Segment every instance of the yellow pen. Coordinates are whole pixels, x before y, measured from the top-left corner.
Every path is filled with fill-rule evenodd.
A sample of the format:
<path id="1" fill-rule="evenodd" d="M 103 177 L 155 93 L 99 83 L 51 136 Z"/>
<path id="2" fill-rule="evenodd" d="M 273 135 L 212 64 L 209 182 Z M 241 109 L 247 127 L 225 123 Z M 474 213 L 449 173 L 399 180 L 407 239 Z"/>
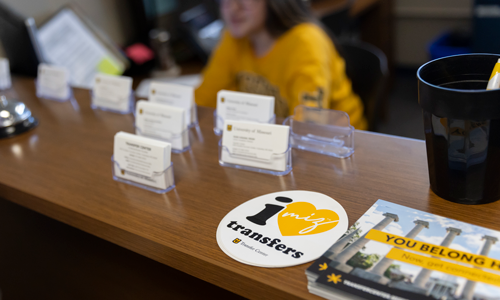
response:
<path id="1" fill-rule="evenodd" d="M 486 89 L 489 90 L 499 89 L 500 87 L 500 59 L 498 59 L 497 63 L 496 63 L 492 72 Z"/>

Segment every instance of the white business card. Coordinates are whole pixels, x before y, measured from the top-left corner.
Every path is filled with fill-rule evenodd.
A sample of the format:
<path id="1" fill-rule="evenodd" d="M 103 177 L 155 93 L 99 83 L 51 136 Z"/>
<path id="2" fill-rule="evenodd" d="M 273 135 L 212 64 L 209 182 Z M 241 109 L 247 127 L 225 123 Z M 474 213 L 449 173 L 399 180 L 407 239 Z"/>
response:
<path id="1" fill-rule="evenodd" d="M 172 83 L 152 82 L 150 85 L 149 100 L 151 102 L 164 104 L 177 107 L 182 108 L 186 111 L 186 123 L 190 124 L 196 122 L 196 113 L 194 103 L 194 88 L 190 86 L 181 85 Z"/>
<path id="2" fill-rule="evenodd" d="M 189 146 L 189 141 L 187 127 L 185 120 L 185 111 L 184 109 L 167 105 L 141 100 L 137 102 L 136 109 L 136 134 L 166 141 L 172 144 L 172 149 L 181 150 Z"/>
<path id="3" fill-rule="evenodd" d="M 225 120 L 234 120 L 251 121 L 261 123 L 268 123 L 274 117 L 274 112 L 275 98 L 271 96 L 265 96 L 247 93 L 238 92 L 222 90 L 217 93 L 217 116 L 216 127 L 221 131 Z"/>
<path id="4" fill-rule="evenodd" d="M 9 63 L 8 59 L 4 58 L 0 58 L 0 90 L 2 90 L 7 89 L 11 87 L 11 80 Z"/>
<path id="5" fill-rule="evenodd" d="M 168 182 L 168 173 L 163 171 L 170 166 L 171 158 L 171 147 L 170 143 L 119 131 L 114 137 L 114 154 L 113 158 L 116 163 L 114 165 L 115 176 L 127 180 L 154 187 L 161 189 L 166 189 Z"/>
<path id="6" fill-rule="evenodd" d="M 37 96 L 44 98 L 60 100 L 68 100 L 71 92 L 69 84 L 69 74 L 68 70 L 64 67 L 56 66 L 42 63 L 38 65 L 37 88 Z"/>
<path id="7" fill-rule="evenodd" d="M 128 111 L 130 104 L 130 100 L 132 84 L 132 78 L 124 76 L 116 76 L 101 74 L 97 74 L 94 81 L 92 103 L 93 105 L 117 111 Z"/>
<path id="8" fill-rule="evenodd" d="M 289 147 L 289 126 L 269 124 L 264 124 L 245 121 L 233 121 L 229 120 L 225 122 L 222 139 L 222 151 L 221 158 L 222 162 L 248 166 L 278 171 L 285 171 L 286 167 L 286 152 Z"/>

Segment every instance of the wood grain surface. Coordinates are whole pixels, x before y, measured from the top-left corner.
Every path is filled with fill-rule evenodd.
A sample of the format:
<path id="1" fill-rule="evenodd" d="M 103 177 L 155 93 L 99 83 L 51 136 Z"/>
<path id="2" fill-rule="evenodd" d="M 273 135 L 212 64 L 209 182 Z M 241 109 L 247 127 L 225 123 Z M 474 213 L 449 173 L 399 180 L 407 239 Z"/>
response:
<path id="1" fill-rule="evenodd" d="M 463 206 L 442 199 L 430 192 L 424 141 L 420 141 L 358 131 L 355 135 L 355 154 L 346 160 L 293 149 L 293 172 L 281 177 L 222 167 L 218 163 L 218 139 L 212 131 L 212 109 L 198 107 L 200 129 L 190 131 L 191 150 L 182 154 L 172 154 L 177 188 L 167 194 L 161 195 L 114 181 L 111 174 L 111 160 L 114 134 L 119 131 L 133 132 L 134 117 L 90 109 L 89 91 L 80 89 L 74 91 L 76 101 L 60 103 L 36 98 L 33 79 L 15 78 L 14 88 L 18 98 L 26 103 L 40 123 L 37 128 L 20 136 L 0 141 L 0 197 L 41 213 L 181 271 L 248 298 L 271 298 L 275 299 L 318 298 L 308 292 L 305 270 L 310 264 L 286 268 L 270 269 L 248 266 L 232 260 L 219 249 L 215 236 L 218 223 L 234 207 L 254 197 L 273 192 L 289 190 L 307 190 L 323 193 L 334 198 L 345 207 L 351 226 L 378 198 L 462 221 L 499 230 L 498 214 L 500 202 L 477 206 Z"/>

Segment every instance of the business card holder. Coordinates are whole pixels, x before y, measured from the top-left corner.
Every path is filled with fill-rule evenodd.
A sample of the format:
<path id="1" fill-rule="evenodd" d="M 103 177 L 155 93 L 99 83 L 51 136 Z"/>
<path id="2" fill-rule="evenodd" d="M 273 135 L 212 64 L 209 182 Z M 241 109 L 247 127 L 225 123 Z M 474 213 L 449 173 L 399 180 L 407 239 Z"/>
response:
<path id="1" fill-rule="evenodd" d="M 231 153 L 228 148 L 222 145 L 222 139 L 219 142 L 219 165 L 224 167 L 228 167 L 245 170 L 262 173 L 279 176 L 287 174 L 291 172 L 292 168 L 292 154 L 291 156 L 292 148 L 290 147 L 283 153 L 273 154 L 270 159 L 266 159 L 250 158 L 243 156 Z M 261 167 L 252 166 L 248 165 L 236 164 L 224 161 L 223 160 L 224 157 L 236 158 L 240 160 L 246 160 L 250 164 L 259 164 Z M 271 167 L 280 161 L 284 161 L 285 166 L 284 171 L 279 171 L 271 169 Z M 270 168 L 266 168 L 268 165 Z"/>
<path id="2" fill-rule="evenodd" d="M 12 83 L 10 81 L 6 83 L 1 81 L 3 80 L 0 77 L 0 91 L 3 91 L 1 92 L 8 90 L 12 87 Z"/>
<path id="3" fill-rule="evenodd" d="M 194 102 L 193 105 L 191 108 L 191 115 L 193 116 L 192 121 L 189 125 L 188 123 L 188 129 L 195 127 L 198 125 L 197 108 L 197 106 Z"/>
<path id="4" fill-rule="evenodd" d="M 194 105 L 191 108 L 191 115 L 194 116 L 192 122 L 187 125 L 188 129 L 194 128 L 194 127 L 198 126 L 199 122 L 198 123 L 197 112 L 197 108 L 196 104 L 192 104 Z M 133 112 L 134 117 L 136 117 L 136 113 L 135 109 L 131 112 Z"/>
<path id="5" fill-rule="evenodd" d="M 54 97 L 50 95 L 45 94 L 42 90 L 39 85 L 38 80 L 35 80 L 36 94 L 37 97 L 40 98 L 56 101 L 60 102 L 64 102 L 69 100 L 73 98 L 73 94 L 72 87 L 68 84 L 69 93 L 68 93 L 67 97 L 57 98 L 59 97 Z"/>
<path id="6" fill-rule="evenodd" d="M 213 114 L 214 120 L 214 127 L 213 129 L 215 134 L 219 136 L 221 135 L 223 130 L 222 128 L 224 124 L 225 121 L 224 118 L 223 118 L 217 114 L 217 110 L 215 110 Z M 267 122 L 265 123 L 270 124 L 275 124 L 276 119 L 276 115 L 274 114 L 272 118 Z M 250 119 L 239 119 L 239 121 L 251 121 L 259 123 L 263 123 L 258 121 Z M 221 125 L 219 129 L 218 123 L 219 124 Z"/>
<path id="7" fill-rule="evenodd" d="M 112 168 L 113 180 L 124 183 L 150 191 L 160 194 L 166 193 L 175 188 L 175 184 L 173 168 L 173 162 L 171 162 L 168 168 L 161 172 L 154 172 L 151 176 L 147 177 L 137 173 L 137 176 L 141 176 L 142 178 L 156 182 L 159 180 L 164 180 L 165 182 L 166 189 L 157 188 L 152 186 L 150 186 L 133 181 L 124 179 L 116 176 L 116 172 L 127 172 L 121 168 L 118 162 L 114 161 L 113 155 L 111 158 L 112 164 Z M 161 175 L 165 175 L 164 177 Z"/>
<path id="8" fill-rule="evenodd" d="M 170 143 L 172 146 L 171 152 L 176 153 L 182 153 L 189 150 L 191 147 L 189 141 L 189 128 L 186 129 L 180 133 L 172 133 L 168 131 L 165 131 L 171 133 L 171 137 L 169 139 L 157 137 L 157 136 L 147 134 L 142 131 L 139 127 L 135 126 L 134 126 L 136 130 L 136 134 L 142 136 L 143 136 Z M 177 143 L 184 144 L 183 141 L 187 139 L 187 146 L 181 149 L 175 148 L 174 147 Z"/>
<path id="9" fill-rule="evenodd" d="M 290 126 L 290 145 L 295 148 L 341 158 L 346 158 L 353 154 L 354 150 L 354 127 L 350 125 L 349 117 L 347 113 L 341 111 L 309 107 L 301 105 L 295 108 L 293 115 L 284 120 L 283 125 Z"/>
<path id="10" fill-rule="evenodd" d="M 130 94 L 128 101 L 129 101 L 128 106 L 125 110 L 119 110 L 108 107 L 103 106 L 94 104 L 94 94 L 92 90 L 90 90 L 91 100 L 91 108 L 95 110 L 98 109 L 104 111 L 106 111 L 121 114 L 128 114 L 133 112 L 134 110 L 135 97 L 133 92 L 131 89 Z"/>

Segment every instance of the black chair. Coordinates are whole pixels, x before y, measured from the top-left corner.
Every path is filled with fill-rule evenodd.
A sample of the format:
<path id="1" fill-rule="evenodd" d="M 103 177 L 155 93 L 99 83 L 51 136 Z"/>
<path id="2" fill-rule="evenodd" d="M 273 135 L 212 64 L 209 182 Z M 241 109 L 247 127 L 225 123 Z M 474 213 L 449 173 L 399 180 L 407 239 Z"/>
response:
<path id="1" fill-rule="evenodd" d="M 368 130 L 375 131 L 377 126 L 382 94 L 386 86 L 387 79 L 389 75 L 386 55 L 379 49 L 372 45 L 358 41 L 341 41 L 337 43 L 339 51 L 344 58 L 346 65 L 346 72 L 352 83 L 352 87 L 355 93 L 359 95 L 364 105 L 365 113 L 368 123 Z"/>
<path id="2" fill-rule="evenodd" d="M 355 21 L 350 15 L 350 10 L 355 0 L 347 0 L 347 1 L 332 11 L 331 11 L 324 15 L 320 18 L 320 22 L 338 39 L 350 39 L 357 35 L 357 30 L 355 25 Z"/>

